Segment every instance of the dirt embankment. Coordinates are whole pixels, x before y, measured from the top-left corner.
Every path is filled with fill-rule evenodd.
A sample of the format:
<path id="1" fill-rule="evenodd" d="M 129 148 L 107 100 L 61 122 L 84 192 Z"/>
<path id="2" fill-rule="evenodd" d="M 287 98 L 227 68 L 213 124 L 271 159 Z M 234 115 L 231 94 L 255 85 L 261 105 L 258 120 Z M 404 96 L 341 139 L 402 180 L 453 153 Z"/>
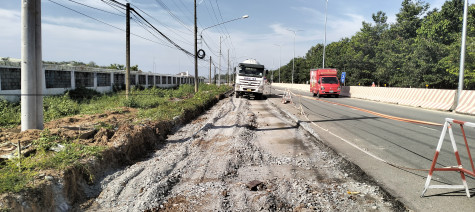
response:
<path id="1" fill-rule="evenodd" d="M 194 121 L 179 129 L 169 136 L 164 146 L 143 160 L 124 169 L 117 170 L 104 177 L 99 184 L 90 187 L 92 191 L 97 192 L 97 197 L 80 206 L 81 210 L 96 211 L 282 211 L 389 211 L 405 210 L 400 203 L 395 201 L 376 185 L 361 176 L 361 171 L 304 131 L 297 125 L 291 122 L 267 101 L 259 101 L 235 98 L 227 98 Z"/>
<path id="2" fill-rule="evenodd" d="M 5 208 L 14 211 L 65 211 L 73 209 L 79 209 L 79 205 L 98 195 L 93 186 L 109 171 L 132 164 L 149 153 L 163 146 L 168 135 L 175 127 L 183 125 L 201 114 L 225 96 L 225 94 L 217 97 L 195 111 L 184 111 L 183 115 L 171 121 L 153 122 L 140 121 L 137 125 L 136 110 L 131 108 L 122 108 L 118 110 L 95 115 L 82 115 L 60 119 L 45 124 L 45 129 L 49 129 L 51 134 L 59 136 L 62 140 L 67 139 L 73 139 L 84 144 L 111 147 L 103 153 L 101 160 L 94 160 L 84 161 L 85 166 L 72 168 L 60 172 L 53 170 L 44 170 L 39 173 L 33 182 L 35 189 L 31 189 L 15 194 L 9 193 L 0 195 L 0 209 Z M 32 141 L 39 138 L 40 130 L 30 130 L 22 132 L 17 128 L 0 131 L 0 153 L 2 160 L 14 156 L 17 148 L 15 144 L 20 143 L 22 147 L 22 155 L 27 155 L 34 150 L 31 145 Z"/>

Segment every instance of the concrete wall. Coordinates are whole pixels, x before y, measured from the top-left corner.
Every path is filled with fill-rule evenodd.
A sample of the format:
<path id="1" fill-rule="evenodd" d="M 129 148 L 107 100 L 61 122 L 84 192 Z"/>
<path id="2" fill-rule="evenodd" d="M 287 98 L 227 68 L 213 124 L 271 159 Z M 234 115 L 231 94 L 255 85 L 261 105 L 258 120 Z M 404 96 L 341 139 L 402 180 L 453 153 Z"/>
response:
<path id="1" fill-rule="evenodd" d="M 349 86 L 342 86 L 341 96 L 345 96 L 349 97 L 391 103 L 437 110 L 448 111 L 452 109 L 453 104 L 456 92 L 455 90 L 437 89 L 411 88 L 381 87 Z M 464 90 L 462 93 L 460 102 L 455 111 L 459 113 L 475 115 L 475 90 Z M 291 88 L 310 93 L 310 85 L 306 84 L 295 84 L 273 83 L 272 86 L 283 88 Z"/>
<path id="2" fill-rule="evenodd" d="M 85 67 L 77 67 L 65 65 L 43 65 L 45 81 L 43 88 L 43 95 L 55 95 L 62 94 L 68 90 L 80 87 L 84 87 L 96 90 L 103 93 L 112 91 L 114 86 L 125 86 L 125 71 Z M 19 101 L 21 92 L 21 76 L 20 63 L 0 61 L 0 99 L 5 99 L 9 101 Z M 150 73 L 140 73 L 132 71 L 130 77 L 131 85 L 140 85 L 144 87 L 150 87 L 155 86 L 163 88 L 168 88 L 175 87 L 181 84 L 194 84 L 194 78 L 191 76 L 178 76 Z M 204 83 L 204 79 L 200 79 L 200 83 Z"/>

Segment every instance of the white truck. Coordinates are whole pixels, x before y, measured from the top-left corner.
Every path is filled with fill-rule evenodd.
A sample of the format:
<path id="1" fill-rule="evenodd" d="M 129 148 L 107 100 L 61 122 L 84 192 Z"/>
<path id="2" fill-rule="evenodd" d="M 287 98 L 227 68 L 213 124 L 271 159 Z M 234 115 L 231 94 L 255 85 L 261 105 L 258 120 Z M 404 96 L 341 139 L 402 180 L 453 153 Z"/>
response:
<path id="1" fill-rule="evenodd" d="M 256 99 L 260 99 L 263 97 L 264 89 L 264 85 L 266 82 L 264 65 L 259 64 L 255 59 L 248 59 L 238 64 L 238 65 L 235 69 L 236 74 L 235 87 L 235 93 L 236 97 L 246 96 L 250 97 L 254 97 Z"/>

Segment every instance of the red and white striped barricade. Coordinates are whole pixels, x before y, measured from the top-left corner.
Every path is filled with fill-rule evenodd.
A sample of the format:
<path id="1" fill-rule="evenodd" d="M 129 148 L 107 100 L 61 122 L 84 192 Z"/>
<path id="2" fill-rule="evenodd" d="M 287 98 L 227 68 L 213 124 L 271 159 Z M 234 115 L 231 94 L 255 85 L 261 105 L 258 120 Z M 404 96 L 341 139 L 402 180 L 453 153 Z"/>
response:
<path id="1" fill-rule="evenodd" d="M 468 144 L 465 132 L 464 127 L 470 127 L 475 128 L 475 123 L 467 122 L 456 120 L 447 117 L 440 137 L 434 157 L 425 185 L 425 187 L 422 193 L 421 197 L 423 197 L 428 188 L 434 188 L 457 189 L 465 189 L 468 198 L 470 195 L 469 189 L 466 181 L 465 174 L 467 174 L 475 177 L 475 169 L 473 161 Z M 456 166 L 437 168 L 435 166 L 448 128 L 451 142 L 455 155 L 458 165 Z M 451 171 L 460 172 L 461 177 L 462 181 L 462 185 L 430 185 L 432 175 L 434 171 Z M 460 157 L 453 134 L 452 127 L 453 122 L 460 125 L 464 140 L 470 162 L 472 169 L 472 171 L 463 168 Z"/>
<path id="2" fill-rule="evenodd" d="M 292 98 L 291 93 L 289 89 L 286 89 L 283 96 L 282 97 L 281 103 L 282 102 L 284 104 L 288 103 L 292 103 Z"/>

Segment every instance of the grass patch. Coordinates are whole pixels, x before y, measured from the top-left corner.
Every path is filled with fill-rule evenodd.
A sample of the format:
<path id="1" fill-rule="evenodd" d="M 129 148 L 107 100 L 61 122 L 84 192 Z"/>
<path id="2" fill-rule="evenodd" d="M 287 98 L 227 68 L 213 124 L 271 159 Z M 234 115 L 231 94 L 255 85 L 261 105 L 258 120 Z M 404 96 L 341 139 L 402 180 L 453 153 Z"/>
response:
<path id="1" fill-rule="evenodd" d="M 182 85 L 176 89 L 151 88 L 142 90 L 138 89 L 132 90 L 128 100 L 125 97 L 125 91 L 98 96 L 93 91 L 82 98 L 76 93 L 72 99 L 69 91 L 63 95 L 44 98 L 44 116 L 46 121 L 79 114 L 96 114 L 108 111 L 120 111 L 122 107 L 133 107 L 138 109 L 137 118 L 157 121 L 174 119 L 173 117 L 181 115 L 187 110 L 193 110 L 202 106 L 217 96 L 229 90 L 229 86 L 221 86 L 200 84 L 198 93 L 194 93 L 194 85 Z M 21 160 L 21 167 L 18 158 L 0 163 L 0 193 L 11 192 L 18 192 L 32 186 L 34 177 L 42 170 L 63 170 L 69 167 L 79 167 L 92 181 L 93 175 L 89 171 L 85 160 L 93 157 L 100 158 L 102 152 L 108 147 L 92 146 L 80 144 L 71 139 L 67 140 L 51 134 L 48 130 L 44 130 L 38 139 L 32 142 L 36 152 Z M 20 105 L 0 100 L 0 123 L 2 127 L 8 126 L 12 127 L 20 125 Z M 95 124 L 95 129 L 103 128 L 112 130 L 116 127 L 108 123 L 100 122 Z"/>
<path id="2" fill-rule="evenodd" d="M 104 113 L 106 111 L 111 111 L 116 110 L 121 107 L 127 107 L 136 108 L 141 110 L 141 117 L 159 120 L 172 118 L 180 113 L 185 108 L 192 108 L 196 104 L 202 104 L 210 98 L 223 93 L 230 89 L 228 86 L 219 86 L 214 85 L 200 84 L 198 93 L 194 94 L 194 86 L 185 84 L 176 89 L 165 89 L 154 87 L 142 90 L 138 88 L 132 89 L 128 99 L 125 98 L 125 91 L 121 91 L 117 93 L 100 94 L 93 90 L 82 88 L 69 91 L 62 95 L 45 97 L 43 102 L 44 108 L 44 116 L 45 122 L 69 116 L 84 114 L 86 115 Z M 20 115 L 20 103 L 11 103 L 4 100 L 0 100 L 0 127 L 9 128 L 20 125 L 21 120 Z"/>
<path id="3" fill-rule="evenodd" d="M 50 134 L 49 130 L 44 130 L 41 134 L 40 138 L 34 141 L 33 144 L 36 149 L 36 152 L 28 157 L 21 159 L 21 164 L 18 158 L 9 160 L 0 166 L 0 193 L 11 192 L 18 192 L 32 186 L 33 180 L 40 170 L 54 169 L 55 170 L 64 170 L 69 167 L 77 167 L 84 171 L 92 182 L 94 176 L 90 172 L 84 160 L 92 157 L 101 158 L 101 152 L 106 149 L 106 147 L 96 146 L 88 146 L 70 141 L 62 140 L 57 136 Z"/>
<path id="4" fill-rule="evenodd" d="M 9 128 L 14 127 L 20 124 L 20 104 L 18 103 L 12 103 L 2 99 L 0 99 L 0 126 Z"/>

